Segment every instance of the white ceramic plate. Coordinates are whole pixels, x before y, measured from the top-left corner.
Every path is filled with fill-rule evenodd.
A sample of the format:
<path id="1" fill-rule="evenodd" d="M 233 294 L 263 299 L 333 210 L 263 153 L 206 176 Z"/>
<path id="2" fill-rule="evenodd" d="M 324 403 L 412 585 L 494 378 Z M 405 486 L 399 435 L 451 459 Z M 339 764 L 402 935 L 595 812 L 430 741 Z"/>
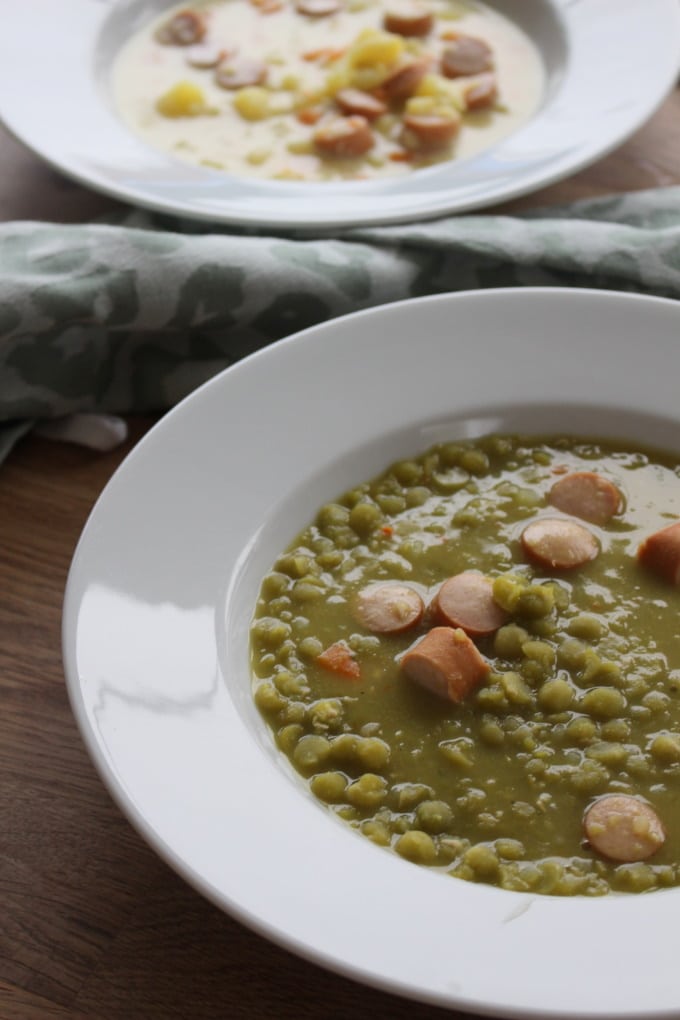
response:
<path id="1" fill-rule="evenodd" d="M 673 85 L 680 65 L 680 4 L 675 0 L 490 0 L 532 36 L 543 54 L 549 79 L 542 108 L 526 126 L 490 150 L 468 160 L 446 163 L 394 180 L 309 185 L 296 182 L 258 182 L 188 165 L 149 147 L 125 129 L 112 107 L 107 83 L 111 63 L 121 44 L 138 27 L 168 5 L 167 0 L 68 0 L 20 0 L 0 35 L 0 118 L 23 143 L 64 173 L 109 195 L 150 208 L 218 223 L 285 228 L 316 228 L 400 222 L 477 208 L 524 194 L 571 174 L 617 146 L 646 120 Z"/>
<path id="2" fill-rule="evenodd" d="M 133 451 L 102 494 L 77 548 L 66 589 L 63 630 L 66 676 L 75 714 L 94 762 L 121 809 L 160 855 L 209 899 L 257 931 L 323 966 L 405 996 L 466 1010 L 520 1017 L 657 1018 L 678 1016 L 677 941 L 680 888 L 641 895 L 562 899 L 514 893 L 468 883 L 409 863 L 357 834 L 320 805 L 278 751 L 251 699 L 248 655 L 249 627 L 261 576 L 323 502 L 376 473 L 394 459 L 421 451 L 442 439 L 503 429 L 607 435 L 679 450 L 680 306 L 675 302 L 606 292 L 515 289 L 432 297 L 388 305 L 317 326 L 247 358 L 199 389 L 165 417 Z"/>

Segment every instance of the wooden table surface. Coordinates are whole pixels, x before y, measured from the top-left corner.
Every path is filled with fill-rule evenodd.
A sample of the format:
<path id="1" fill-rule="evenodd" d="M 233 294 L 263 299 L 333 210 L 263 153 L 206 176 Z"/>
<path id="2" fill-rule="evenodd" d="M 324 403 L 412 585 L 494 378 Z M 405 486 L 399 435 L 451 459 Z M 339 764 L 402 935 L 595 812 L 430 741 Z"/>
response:
<path id="1" fill-rule="evenodd" d="M 431 1020 L 463 1016 L 370 989 L 316 967 L 267 942 L 209 904 L 172 872 L 145 844 L 114 805 L 87 756 L 67 701 L 61 658 L 60 627 L 63 590 L 73 549 L 97 496 L 122 459 L 153 422 L 149 418 L 130 420 L 131 439 L 114 453 L 100 454 L 30 436 L 20 442 L 0 471 L 0 1020 L 87 1018 L 91 1020 L 151 1020 L 167 1018 L 238 1020 L 334 1020 L 351 1016 L 381 1020 Z M 680 91 L 676 91 L 634 137 L 602 161 L 565 181 L 509 206 L 506 210 L 625 190 L 680 184 Z M 84 222 L 116 204 L 62 179 L 0 130 L 0 218 Z"/>

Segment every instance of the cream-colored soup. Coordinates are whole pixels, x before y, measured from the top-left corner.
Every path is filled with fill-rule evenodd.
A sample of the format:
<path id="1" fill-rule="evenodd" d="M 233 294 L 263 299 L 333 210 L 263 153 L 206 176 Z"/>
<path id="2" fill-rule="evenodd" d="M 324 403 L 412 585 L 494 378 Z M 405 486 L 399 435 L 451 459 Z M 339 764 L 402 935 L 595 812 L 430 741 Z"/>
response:
<path id="1" fill-rule="evenodd" d="M 243 176 L 296 180 L 361 179 L 398 175 L 445 160 L 472 156 L 513 132 L 535 112 L 542 95 L 545 75 L 539 53 L 526 35 L 495 9 L 465 0 L 409 0 L 408 8 L 377 0 L 214 0 L 169 10 L 129 40 L 113 66 L 113 97 L 122 120 L 148 143 L 188 162 Z M 456 52 L 471 36 L 478 49 L 456 61 Z M 175 15 L 188 13 L 188 21 L 173 22 Z"/>

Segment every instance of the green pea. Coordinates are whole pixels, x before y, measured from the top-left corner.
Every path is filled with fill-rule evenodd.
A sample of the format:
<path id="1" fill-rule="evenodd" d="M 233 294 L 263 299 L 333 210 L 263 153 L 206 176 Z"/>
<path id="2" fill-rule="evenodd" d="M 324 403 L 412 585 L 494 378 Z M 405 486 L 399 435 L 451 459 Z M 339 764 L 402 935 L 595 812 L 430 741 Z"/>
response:
<path id="1" fill-rule="evenodd" d="M 323 652 L 324 648 L 323 644 L 317 637 L 309 636 L 304 638 L 299 642 L 298 647 L 299 653 L 305 658 L 313 661 Z"/>
<path id="2" fill-rule="evenodd" d="M 252 630 L 253 639 L 259 643 L 261 647 L 269 649 L 276 649 L 290 636 L 292 629 L 290 625 L 274 617 L 261 617 L 254 622 Z"/>
<path id="3" fill-rule="evenodd" d="M 384 513 L 392 516 L 400 513 L 406 508 L 406 502 L 403 496 L 395 494 L 376 495 L 376 502 L 380 508 Z"/>
<path id="4" fill-rule="evenodd" d="M 596 642 L 600 640 L 606 631 L 606 627 L 598 617 L 590 614 L 580 614 L 570 620 L 567 626 L 567 631 L 570 635 L 583 640 L 591 642 Z"/>
<path id="5" fill-rule="evenodd" d="M 338 728 L 342 722 L 344 714 L 342 702 L 338 699 L 324 699 L 316 702 L 309 707 L 308 712 L 309 721 L 316 731 L 328 730 Z"/>
<path id="6" fill-rule="evenodd" d="M 381 820 L 370 819 L 363 822 L 361 826 L 361 832 L 375 843 L 381 846 L 389 846 L 391 841 L 391 833 L 389 827 Z"/>
<path id="7" fill-rule="evenodd" d="M 557 713 L 566 711 L 571 705 L 575 696 L 574 690 L 566 679 L 560 678 L 554 678 L 545 682 L 538 691 L 537 696 L 538 704 L 542 711 L 549 713 Z"/>
<path id="8" fill-rule="evenodd" d="M 348 508 L 336 503 L 329 503 L 322 507 L 317 515 L 317 522 L 320 528 L 324 529 L 331 525 L 346 525 L 349 520 L 350 513 Z"/>
<path id="9" fill-rule="evenodd" d="M 383 520 L 383 516 L 380 509 L 376 504 L 368 502 L 359 502 L 353 508 L 350 513 L 349 520 L 350 527 L 359 535 L 363 537 L 368 535 L 378 527 Z"/>
<path id="10" fill-rule="evenodd" d="M 601 727 L 601 735 L 604 740 L 619 742 L 624 742 L 630 738 L 631 732 L 631 725 L 629 721 L 625 719 L 612 719 L 603 723 Z"/>
<path id="11" fill-rule="evenodd" d="M 615 888 L 627 892 L 644 892 L 654 888 L 656 884 L 656 878 L 653 869 L 640 861 L 634 864 L 622 865 L 616 868 L 612 880 Z"/>
<path id="12" fill-rule="evenodd" d="M 348 784 L 347 778 L 341 772 L 323 772 L 313 777 L 310 781 L 310 788 L 315 796 L 326 803 L 337 803 L 342 801 Z"/>
<path id="13" fill-rule="evenodd" d="M 429 833 L 434 834 L 447 831 L 453 821 L 453 813 L 450 807 L 446 802 L 439 800 L 425 800 L 419 804 L 416 810 L 416 820 L 419 828 Z"/>
<path id="14" fill-rule="evenodd" d="M 291 723 L 279 729 L 276 735 L 277 743 L 280 748 L 285 754 L 289 755 L 293 752 L 294 748 L 304 731 L 302 725 L 297 723 Z"/>
<path id="15" fill-rule="evenodd" d="M 653 713 L 659 713 L 667 711 L 672 700 L 663 692 L 654 690 L 646 694 L 642 699 L 642 705 L 647 708 Z"/>
<path id="16" fill-rule="evenodd" d="M 473 741 L 469 738 L 462 737 L 451 740 L 443 741 L 439 743 L 439 749 L 448 762 L 464 770 L 468 770 L 472 768 L 474 762 L 474 758 L 472 753 L 474 745 Z"/>
<path id="17" fill-rule="evenodd" d="M 288 697 L 298 697 L 308 690 L 305 674 L 295 673 L 286 668 L 277 670 L 273 678 L 276 687 L 280 693 Z"/>
<path id="18" fill-rule="evenodd" d="M 323 570 L 333 570 L 339 566 L 343 560 L 343 553 L 339 550 L 330 550 L 322 552 L 317 555 L 317 562 Z"/>
<path id="19" fill-rule="evenodd" d="M 579 793 L 589 795 L 595 794 L 602 791 L 609 784 L 609 773 L 607 769 L 602 763 L 586 759 L 569 777 L 570 785 Z"/>
<path id="20" fill-rule="evenodd" d="M 442 445 L 439 449 L 441 463 L 446 467 L 452 467 L 458 465 L 462 456 L 465 451 L 465 447 L 457 443 L 447 443 Z"/>
<path id="21" fill-rule="evenodd" d="M 667 732 L 657 734 L 651 742 L 649 749 L 653 757 L 662 764 L 672 764 L 680 762 L 680 734 Z"/>
<path id="22" fill-rule="evenodd" d="M 519 488 L 515 496 L 515 503 L 517 507 L 525 509 L 533 509 L 543 503 L 543 497 L 539 491 L 525 487 Z"/>
<path id="23" fill-rule="evenodd" d="M 292 578 L 301 578 L 308 574 L 313 573 L 318 569 L 312 557 L 303 553 L 296 554 L 287 554 L 280 558 L 277 562 L 278 571 L 283 573 Z"/>
<path id="24" fill-rule="evenodd" d="M 274 571 L 266 575 L 262 582 L 261 590 L 264 597 L 270 599 L 282 594 L 287 590 L 290 580 L 288 576 L 281 572 Z"/>
<path id="25" fill-rule="evenodd" d="M 501 675 L 499 684 L 508 702 L 513 705 L 526 706 L 533 704 L 533 693 L 520 674 L 516 672 L 508 672 Z"/>
<path id="26" fill-rule="evenodd" d="M 598 726 L 594 721 L 588 718 L 580 716 L 575 718 L 567 725 L 565 734 L 569 743 L 582 747 L 586 746 L 596 738 L 598 733 Z"/>
<path id="27" fill-rule="evenodd" d="M 356 807 L 365 809 L 378 807 L 384 800 L 387 795 L 387 782 L 383 777 L 370 773 L 365 773 L 347 787 L 346 796 L 349 803 Z"/>
<path id="28" fill-rule="evenodd" d="M 407 811 L 411 810 L 424 800 L 433 797 L 433 790 L 428 786 L 424 784 L 414 783 L 403 783 L 394 788 L 394 793 L 396 796 L 398 810 L 403 811 Z"/>
<path id="29" fill-rule="evenodd" d="M 352 733 L 345 733 L 337 736 L 331 741 L 331 755 L 334 761 L 347 762 L 355 762 L 356 758 L 358 745 L 361 738 L 357 735 Z"/>
<path id="30" fill-rule="evenodd" d="M 520 658 L 522 654 L 522 646 L 529 638 L 528 632 L 522 627 L 513 623 L 502 626 L 496 633 L 494 637 L 494 651 L 497 656 L 507 659 L 511 659 Z"/>
<path id="31" fill-rule="evenodd" d="M 610 683 L 618 687 L 622 681 L 621 668 L 617 663 L 602 659 L 592 651 L 586 654 L 585 664 L 582 673 L 582 682 L 585 684 L 591 684 L 596 681 L 600 683 Z"/>
<path id="32" fill-rule="evenodd" d="M 490 720 L 485 720 L 480 726 L 480 739 L 489 746 L 496 747 L 502 745 L 505 739 L 505 735 L 503 729 L 497 722 Z"/>
<path id="33" fill-rule="evenodd" d="M 557 649 L 557 664 L 561 667 L 570 671 L 578 671 L 584 667 L 588 649 L 581 641 L 575 638 L 566 638 L 560 644 Z"/>
<path id="34" fill-rule="evenodd" d="M 584 693 L 580 701 L 580 707 L 582 711 L 596 718 L 610 719 L 622 714 L 626 706 L 626 700 L 620 691 L 613 688 L 603 687 L 594 687 Z"/>
<path id="35" fill-rule="evenodd" d="M 498 856 L 506 860 L 520 860 L 526 856 L 526 849 L 523 843 L 517 839 L 507 838 L 502 838 L 495 841 L 494 847 Z"/>
<path id="36" fill-rule="evenodd" d="M 296 766 L 302 771 L 308 773 L 315 771 L 323 765 L 330 755 L 330 743 L 325 736 L 309 734 L 301 737 L 295 747 L 293 754 L 293 760 Z"/>
<path id="37" fill-rule="evenodd" d="M 423 486 L 414 486 L 406 489 L 405 496 L 407 507 L 415 507 L 423 505 L 431 496 L 432 494 L 431 490 Z"/>
<path id="38" fill-rule="evenodd" d="M 293 598 L 296 602 L 304 604 L 315 601 L 324 597 L 326 591 L 325 586 L 316 579 L 309 577 L 295 581 L 291 593 Z"/>
<path id="39" fill-rule="evenodd" d="M 498 875 L 500 863 L 496 852 L 493 847 L 483 844 L 478 844 L 471 847 L 464 855 L 464 863 L 471 867 L 476 876 L 485 880 L 494 880 Z"/>
<path id="40" fill-rule="evenodd" d="M 625 764 L 629 752 L 623 744 L 614 742 L 604 741 L 593 743 L 586 751 L 587 757 L 599 762 L 609 768 L 619 768 Z"/>
<path id="41" fill-rule="evenodd" d="M 417 462 L 410 460 L 405 460 L 396 463 L 392 467 L 392 473 L 401 485 L 406 486 L 414 485 L 422 478 L 422 468 Z"/>
<path id="42" fill-rule="evenodd" d="M 437 848 L 432 838 L 428 833 L 418 830 L 410 830 L 399 837 L 395 844 L 395 850 L 403 857 L 412 862 L 426 865 L 435 863 L 437 856 Z"/>
<path id="43" fill-rule="evenodd" d="M 391 754 L 390 746 L 383 740 L 377 737 L 359 737 L 356 746 L 356 756 L 359 763 L 362 767 L 375 771 L 383 769 L 389 763 Z"/>
<path id="44" fill-rule="evenodd" d="M 473 475 L 481 476 L 485 474 L 489 471 L 490 465 L 489 457 L 482 450 L 476 449 L 467 449 L 461 456 L 459 462 L 460 466 L 466 471 Z"/>
<path id="45" fill-rule="evenodd" d="M 274 686 L 271 682 L 262 682 L 256 688 L 254 694 L 254 699 L 257 706 L 261 711 L 267 714 L 279 711 L 285 706 L 286 700 Z"/>

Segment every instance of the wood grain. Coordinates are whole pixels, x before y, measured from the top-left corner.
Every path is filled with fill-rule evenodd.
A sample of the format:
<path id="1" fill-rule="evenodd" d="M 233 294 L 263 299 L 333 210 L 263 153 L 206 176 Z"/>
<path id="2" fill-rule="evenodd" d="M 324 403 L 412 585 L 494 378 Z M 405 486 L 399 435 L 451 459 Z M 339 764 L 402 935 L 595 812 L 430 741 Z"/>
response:
<path id="1" fill-rule="evenodd" d="M 32 437 L 23 440 L 0 471 L 0 898 L 0 1020 L 175 1020 L 339 1020 L 351 1016 L 396 1020 L 434 1020 L 464 1016 L 393 997 L 318 968 L 257 936 L 206 902 L 154 855 L 116 808 L 94 770 L 74 724 L 63 681 L 60 640 L 61 604 L 68 568 L 78 537 L 96 497 L 127 452 L 153 423 L 153 419 L 131 419 L 131 441 L 115 452 L 102 455 Z M 612 192 L 680 183 L 680 92 L 676 92 L 631 140 L 603 160 L 563 182 L 505 207 L 507 211 Z M 117 205 L 62 179 L 1 131 L 0 220 L 31 218 L 78 223 Z"/>

